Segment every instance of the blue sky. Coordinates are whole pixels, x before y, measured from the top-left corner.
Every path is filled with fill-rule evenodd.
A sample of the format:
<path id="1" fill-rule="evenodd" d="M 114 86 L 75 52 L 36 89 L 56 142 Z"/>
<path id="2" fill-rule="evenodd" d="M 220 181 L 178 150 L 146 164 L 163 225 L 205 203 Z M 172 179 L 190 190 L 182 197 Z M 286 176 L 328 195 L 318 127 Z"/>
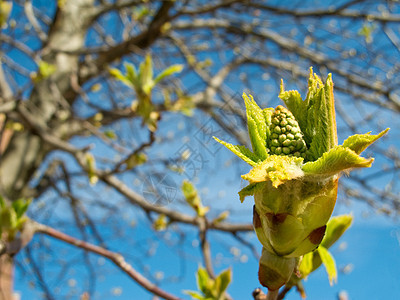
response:
<path id="1" fill-rule="evenodd" d="M 349 273 L 339 273 L 338 283 L 331 288 L 323 266 L 305 282 L 308 299 L 337 299 L 336 294 L 346 290 L 350 299 L 400 299 L 400 277 L 398 273 L 400 265 L 400 226 L 397 220 L 380 215 L 367 205 L 356 202 L 347 203 L 343 201 L 340 193 L 334 214 L 353 213 L 355 223 L 332 249 L 339 269 L 345 268 Z M 204 134 L 197 128 L 205 125 L 217 130 L 211 133 L 230 142 L 230 137 L 211 123 L 209 117 L 199 112 L 196 116 L 198 121 L 197 127 L 186 117 L 169 112 L 160 123 L 160 135 L 168 138 L 164 146 L 159 144 L 148 153 L 155 159 L 169 159 L 175 157 L 187 145 L 196 153 L 188 162 L 187 173 L 180 175 L 171 173 L 171 179 L 178 188 L 184 179 L 193 180 L 200 192 L 205 205 L 212 205 L 213 209 L 209 216 L 215 216 L 226 209 L 231 211 L 230 221 L 251 222 L 253 201 L 251 197 L 241 204 L 236 193 L 246 184 L 238 177 L 251 169 L 244 163 L 239 161 L 227 150 L 210 139 L 210 133 Z M 178 229 L 172 228 L 160 234 L 149 228 L 150 224 L 143 214 L 127 206 L 121 197 L 115 196 L 111 199 L 119 205 L 124 214 L 111 218 L 109 223 L 102 221 L 100 227 L 104 235 L 109 238 L 111 248 L 126 255 L 128 261 L 138 268 L 157 278 L 157 276 L 167 278 L 167 282 L 162 282 L 162 287 L 187 299 L 181 292 L 186 289 L 195 290 L 196 286 L 194 273 L 201 262 L 197 233 L 189 225 Z M 250 299 L 251 291 L 259 285 L 257 277 L 258 263 L 250 251 L 228 235 L 211 232 L 211 248 L 218 272 L 230 266 L 233 271 L 233 280 L 228 292 L 236 299 Z M 65 294 L 75 289 L 79 291 L 86 286 L 85 277 L 87 270 L 77 262 L 81 251 L 60 242 L 37 236 L 31 244 L 52 250 L 43 250 L 43 265 L 39 266 L 50 274 L 50 287 L 58 288 L 58 277 L 54 276 L 62 267 L 61 260 L 47 260 L 46 255 L 57 254 L 76 265 L 66 273 L 60 293 Z M 151 299 L 151 295 L 109 263 L 97 256 L 91 254 L 90 259 L 96 267 L 96 272 L 99 276 L 96 299 L 108 299 L 113 296 L 117 299 Z M 30 288 L 31 277 L 24 275 L 31 266 L 24 252 L 18 257 L 22 267 L 17 269 L 15 287 L 21 294 L 23 299 L 42 299 L 38 288 Z M 269 78 L 257 81 L 254 96 L 261 105 L 275 106 L 280 103 L 277 98 L 279 78 Z M 380 142 L 380 147 L 399 146 L 399 124 L 395 114 L 390 112 L 377 112 L 381 118 L 380 129 L 392 127 L 388 139 Z M 62 220 L 61 228 L 66 229 L 71 216 L 65 209 L 65 205 L 58 203 L 51 212 Z M 237 100 L 245 87 L 237 91 L 237 82 L 233 79 L 226 87 Z M 366 174 L 382 169 L 385 162 L 380 156 L 375 162 L 372 169 L 361 171 Z M 141 182 L 131 174 L 124 179 L 133 184 L 136 191 L 142 191 Z M 346 110 L 354 110 L 354 103 L 350 103 L 346 97 L 340 98 L 341 94 L 337 93 L 338 99 Z M 360 133 L 371 130 L 378 131 L 359 117 Z M 109 149 L 102 148 L 99 143 L 94 151 L 100 156 L 107 156 Z M 185 230 L 188 234 L 184 243 L 178 244 L 179 230 Z M 23 63 L 29 61 L 19 53 L 9 53 L 10 56 Z M 178 190 L 170 206 L 175 207 L 182 199 Z M 119 225 L 129 240 L 114 235 Z M 299 295 L 291 290 L 286 299 L 299 299 Z M 375 182 L 379 185 L 386 185 L 388 180 L 385 176 Z M 339 129 L 339 142 L 344 140 L 346 133 Z M 289 78 L 283 78 L 290 88 L 296 88 Z M 73 141 L 77 145 L 93 141 L 89 139 Z M 269 85 L 270 96 L 259 92 Z M 142 131 L 138 139 L 146 140 L 148 134 Z M 140 125 L 137 121 L 131 127 L 140 132 Z M 375 106 L 363 104 L 367 110 L 375 111 Z M 104 212 L 95 211 L 96 218 L 100 220 Z M 37 39 L 26 43 L 36 48 Z M 253 234 L 251 238 L 260 251 L 260 247 Z M 26 79 L 15 78 L 22 86 Z M 338 118 L 339 128 L 343 128 L 343 121 Z M 33 70 L 34 66 L 31 61 L 26 67 Z M 175 245 L 171 248 L 165 245 L 170 241 Z M 69 234 L 78 235 L 76 231 L 70 229 Z M 12 13 L 16 16 L 22 12 L 17 10 Z M 148 249 L 155 249 L 153 253 L 147 254 Z M 77 299 L 77 295 L 71 295 L 69 299 Z M 73 162 L 65 158 L 71 166 Z M 136 226 L 128 226 L 133 221 Z M 249 74 L 255 70 L 248 69 Z M 348 178 L 341 179 L 350 182 Z M 179 282 L 169 282 L 175 279 Z M 141 172 L 146 173 L 145 167 Z"/>

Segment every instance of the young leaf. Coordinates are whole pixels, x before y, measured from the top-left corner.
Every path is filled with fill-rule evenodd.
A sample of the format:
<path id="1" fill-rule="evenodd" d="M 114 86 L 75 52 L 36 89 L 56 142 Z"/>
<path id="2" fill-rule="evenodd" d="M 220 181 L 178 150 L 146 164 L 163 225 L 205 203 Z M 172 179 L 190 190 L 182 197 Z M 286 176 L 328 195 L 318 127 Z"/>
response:
<path id="1" fill-rule="evenodd" d="M 238 193 L 240 198 L 240 202 L 241 200 L 242 204 L 246 196 L 250 196 L 254 195 L 254 194 L 259 183 L 252 183 L 244 188 Z"/>
<path id="2" fill-rule="evenodd" d="M 370 167 L 374 159 L 372 158 L 367 159 L 360 156 L 352 150 L 348 148 L 341 146 L 336 146 L 328 152 L 324 153 L 317 161 L 308 162 L 303 166 L 303 170 L 306 175 L 315 176 L 328 177 L 336 174 L 353 168 Z"/>
<path id="3" fill-rule="evenodd" d="M 11 12 L 13 3 L 8 1 L 0 1 L 0 28 L 2 28 L 6 23 L 10 13 Z"/>
<path id="4" fill-rule="evenodd" d="M 126 76 L 125 76 L 131 84 L 132 87 L 132 84 L 135 88 L 136 89 L 140 87 L 140 85 L 138 81 L 138 75 L 135 66 L 132 64 L 127 63 L 125 64 L 124 64 L 126 72 Z"/>
<path id="5" fill-rule="evenodd" d="M 205 268 L 199 268 L 197 274 L 196 273 L 197 280 L 197 284 L 199 289 L 206 297 L 210 296 L 210 292 L 212 288 L 214 283 L 213 281 L 209 276 Z"/>
<path id="6" fill-rule="evenodd" d="M 218 300 L 219 298 L 220 300 L 231 281 L 231 269 L 229 268 L 220 273 L 216 279 L 215 282 L 215 287 L 218 294 Z"/>
<path id="7" fill-rule="evenodd" d="M 259 159 L 259 160 L 263 160 L 267 157 L 268 153 L 266 145 L 267 136 L 269 136 L 269 125 L 266 121 L 267 111 L 263 111 L 256 103 L 250 94 L 250 98 L 243 92 L 243 97 L 246 107 L 247 120 L 248 130 L 253 150 L 255 154 Z"/>
<path id="8" fill-rule="evenodd" d="M 27 210 L 30 204 L 30 200 L 25 200 L 27 199 L 20 198 L 19 200 L 13 201 L 11 205 L 14 210 L 16 213 L 17 218 L 20 218 Z"/>
<path id="9" fill-rule="evenodd" d="M 110 75 L 111 75 L 116 79 L 120 81 L 126 85 L 132 88 L 134 85 L 132 81 L 119 70 L 115 68 L 113 68 L 109 70 Z"/>
<path id="10" fill-rule="evenodd" d="M 172 74 L 181 72 L 183 70 L 184 66 L 184 65 L 177 64 L 175 65 L 169 66 L 169 67 L 165 69 L 159 74 L 154 78 L 154 85 L 158 84 L 160 81 L 167 77 L 172 75 Z"/>
<path id="11" fill-rule="evenodd" d="M 154 86 L 153 77 L 153 72 L 152 59 L 150 55 L 151 54 L 147 54 L 144 62 L 141 63 L 139 67 L 139 71 L 138 80 L 140 84 L 141 89 L 143 90 L 146 95 L 150 95 L 151 91 Z"/>
<path id="12" fill-rule="evenodd" d="M 367 134 L 358 134 L 348 137 L 343 143 L 343 147 L 345 147 L 349 148 L 358 154 L 359 154 L 365 150 L 366 148 L 388 132 L 389 128 L 388 128 L 377 135 L 371 135 L 369 131 Z"/>
<path id="13" fill-rule="evenodd" d="M 229 217 L 229 211 L 224 211 L 220 213 L 216 218 L 212 220 L 212 224 L 218 224 L 222 222 Z"/>
<path id="14" fill-rule="evenodd" d="M 192 299 L 204 300 L 208 299 L 206 298 L 200 293 L 195 291 L 185 290 L 184 293 L 185 293 L 192 297 Z"/>
<path id="15" fill-rule="evenodd" d="M 229 143 L 222 141 L 215 137 L 213 137 L 216 141 L 223 145 L 230 150 L 239 157 L 246 162 L 251 165 L 254 166 L 260 161 L 258 157 L 248 149 L 244 146 L 238 145 L 233 145 Z"/>
<path id="16" fill-rule="evenodd" d="M 298 268 L 301 274 L 302 278 L 306 278 L 313 270 L 313 262 L 314 252 L 310 252 L 306 254 L 302 257 L 302 258 Z"/>
<path id="17" fill-rule="evenodd" d="M 4 200 L 3 196 L 0 195 L 0 209 L 3 208 L 5 208 L 6 204 L 5 199 Z"/>
<path id="18" fill-rule="evenodd" d="M 283 84 L 281 84 L 281 92 L 279 96 L 285 103 L 290 111 L 292 112 L 298 122 L 301 129 L 304 135 L 304 139 L 309 147 L 308 158 L 311 161 L 315 160 L 330 149 L 337 145 L 337 141 L 336 122 L 334 106 L 333 85 L 331 75 L 328 76 L 325 85 L 317 75 L 313 73 L 312 68 L 310 68 L 310 73 L 307 98 L 303 101 L 297 91 L 284 92 Z"/>
<path id="19" fill-rule="evenodd" d="M 336 264 L 334 258 L 326 248 L 322 246 L 319 246 L 317 250 L 320 257 L 324 265 L 329 278 L 330 284 L 332 287 L 333 283 L 337 283 L 337 273 Z"/>
<path id="20" fill-rule="evenodd" d="M 267 157 L 264 161 L 253 168 L 248 174 L 242 175 L 242 178 L 252 183 L 262 182 L 270 180 L 273 186 L 277 187 L 286 181 L 298 178 L 303 176 L 304 174 L 301 168 L 303 158 L 288 156 L 271 155 Z"/>
<path id="21" fill-rule="evenodd" d="M 160 214 L 156 220 L 155 220 L 153 224 L 153 228 L 158 231 L 163 231 L 167 228 L 168 224 L 168 221 L 166 216 L 164 215 L 166 214 Z"/>
<path id="22" fill-rule="evenodd" d="M 321 243 L 321 245 L 327 249 L 333 245 L 343 234 L 350 226 L 352 222 L 353 218 L 351 215 L 339 215 L 341 216 L 337 216 L 333 217 L 328 221 L 326 230 L 325 235 Z"/>
<path id="23" fill-rule="evenodd" d="M 93 185 L 97 183 L 98 179 L 97 175 L 96 174 L 95 158 L 94 157 L 92 154 L 87 152 L 85 156 L 86 162 L 86 166 L 90 184 Z"/>
<path id="24" fill-rule="evenodd" d="M 190 182 L 186 180 L 184 181 L 183 181 L 181 189 L 186 201 L 196 212 L 198 216 L 202 217 L 208 212 L 209 208 L 210 207 L 204 207 L 199 196 L 197 191 L 191 182 Z"/>

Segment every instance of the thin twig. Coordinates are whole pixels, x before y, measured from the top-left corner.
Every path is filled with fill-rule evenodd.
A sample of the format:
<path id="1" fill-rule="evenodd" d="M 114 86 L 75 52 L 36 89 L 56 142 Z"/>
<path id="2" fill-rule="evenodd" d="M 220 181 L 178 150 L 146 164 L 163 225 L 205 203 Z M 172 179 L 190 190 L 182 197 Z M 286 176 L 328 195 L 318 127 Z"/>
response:
<path id="1" fill-rule="evenodd" d="M 179 300 L 180 298 L 165 291 L 161 289 L 155 284 L 150 281 L 133 268 L 131 265 L 126 262 L 123 256 L 117 253 L 110 251 L 106 249 L 86 242 L 75 238 L 59 231 L 51 227 L 41 224 L 33 222 L 33 226 L 35 226 L 35 231 L 55 238 L 61 240 L 74 246 L 96 254 L 106 258 L 113 262 L 113 263 L 131 278 L 144 288 L 153 294 L 168 300 Z"/>

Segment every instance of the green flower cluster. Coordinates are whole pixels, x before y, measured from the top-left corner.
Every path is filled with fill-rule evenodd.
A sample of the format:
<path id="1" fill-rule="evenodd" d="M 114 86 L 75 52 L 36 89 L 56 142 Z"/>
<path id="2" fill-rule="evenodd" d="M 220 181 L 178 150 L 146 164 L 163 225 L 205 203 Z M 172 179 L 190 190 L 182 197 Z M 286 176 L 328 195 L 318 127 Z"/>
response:
<path id="1" fill-rule="evenodd" d="M 306 157 L 306 152 L 307 148 L 301 131 L 298 123 L 295 119 L 292 113 L 283 106 L 279 105 L 275 110 L 272 116 L 270 128 L 271 135 L 271 139 L 268 146 L 269 146 L 270 154 L 281 155 L 293 155 L 297 157 Z"/>

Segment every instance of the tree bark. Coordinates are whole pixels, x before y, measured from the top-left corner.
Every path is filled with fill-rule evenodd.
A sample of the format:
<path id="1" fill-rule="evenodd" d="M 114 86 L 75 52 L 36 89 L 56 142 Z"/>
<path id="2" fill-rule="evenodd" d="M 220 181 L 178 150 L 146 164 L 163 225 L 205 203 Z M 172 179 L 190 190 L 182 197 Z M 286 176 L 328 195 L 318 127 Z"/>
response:
<path id="1" fill-rule="evenodd" d="M 0 300 L 8 300 L 13 299 L 13 288 L 14 272 L 14 268 L 13 259 L 7 254 L 3 254 L 5 255 L 0 256 Z"/>
<path id="2" fill-rule="evenodd" d="M 94 0 L 70 0 L 65 2 L 62 8 L 58 8 L 41 51 L 41 60 L 55 66 L 55 72 L 47 78 L 39 78 L 36 82 L 28 99 L 17 104 L 23 106 L 38 127 L 44 130 L 51 130 L 53 122 L 57 124 L 57 113 L 63 109 L 68 110 L 77 94 L 72 87 L 71 77 L 78 72 L 79 64 L 79 54 L 73 53 L 83 48 L 85 42 L 86 34 L 94 9 Z M 30 181 L 47 154 L 51 149 L 43 142 L 29 122 L 24 122 L 25 129 L 20 132 L 13 132 L 12 136 L 0 157 L 0 191 L 2 195 L 12 201 L 24 196 Z M 13 272 L 14 268 L 13 259 L 7 254 L 2 254 L 0 258 L 0 300 L 12 300 L 13 288 Z M 8 91 L 5 101 L 17 101 L 9 88 L 5 79 L 2 82 L 2 93 Z M 22 119 L 17 107 L 14 113 L 17 119 Z"/>

